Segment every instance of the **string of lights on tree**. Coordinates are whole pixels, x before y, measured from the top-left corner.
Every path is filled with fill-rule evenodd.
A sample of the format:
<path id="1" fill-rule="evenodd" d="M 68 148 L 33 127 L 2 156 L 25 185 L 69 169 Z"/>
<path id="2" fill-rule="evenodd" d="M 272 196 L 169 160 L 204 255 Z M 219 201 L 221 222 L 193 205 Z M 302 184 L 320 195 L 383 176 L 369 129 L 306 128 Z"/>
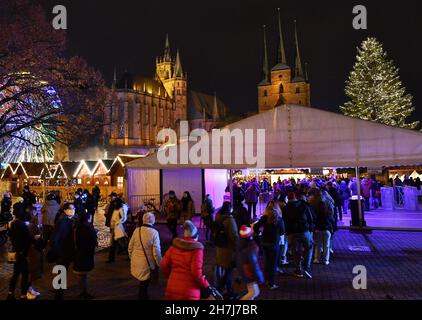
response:
<path id="1" fill-rule="evenodd" d="M 361 47 L 358 49 L 357 60 L 349 77 L 346 83 L 345 93 L 351 99 L 340 108 L 345 115 L 398 127 L 414 129 L 419 125 L 419 122 L 406 123 L 406 119 L 411 115 L 414 110 L 412 103 L 412 96 L 408 94 L 399 77 L 399 69 L 395 67 L 393 61 L 389 60 L 386 53 L 383 49 L 383 45 L 374 38 L 370 37 L 362 43 Z"/>

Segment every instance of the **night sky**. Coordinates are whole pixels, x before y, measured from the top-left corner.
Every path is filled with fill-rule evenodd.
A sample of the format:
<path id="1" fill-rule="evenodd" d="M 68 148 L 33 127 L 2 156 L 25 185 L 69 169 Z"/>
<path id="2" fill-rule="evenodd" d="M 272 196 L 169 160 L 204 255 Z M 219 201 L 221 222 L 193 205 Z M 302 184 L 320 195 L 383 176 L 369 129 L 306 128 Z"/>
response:
<path id="1" fill-rule="evenodd" d="M 344 83 L 355 61 L 356 47 L 369 35 L 374 36 L 382 42 L 390 57 L 400 69 L 401 80 L 413 96 L 416 111 L 411 120 L 422 120 L 422 94 L 419 89 L 419 79 L 422 75 L 421 64 L 421 38 L 417 31 L 422 30 L 421 14 L 417 7 L 417 1 L 344 1 L 297 1 L 247 0 L 205 1 L 123 0 L 115 1 L 93 0 L 40 0 L 52 19 L 51 9 L 57 4 L 65 5 L 68 10 L 68 40 L 69 54 L 82 56 L 92 65 L 102 71 L 107 83 L 111 83 L 114 66 L 121 73 L 127 70 L 137 74 L 153 76 L 155 57 L 163 52 L 166 32 L 169 36 L 173 55 L 179 47 L 184 71 L 188 72 L 190 88 L 207 93 L 216 92 L 235 114 L 257 111 L 257 96 L 256 84 L 261 80 L 263 47 L 262 25 L 266 23 L 271 67 L 276 63 L 278 41 L 277 20 L 277 7 L 281 8 L 285 41 L 289 61 L 293 65 L 293 19 L 297 19 L 303 61 L 308 62 L 311 87 L 311 106 L 338 112 L 338 106 L 345 102 Z M 359 4 L 367 5 L 368 13 L 368 31 L 355 31 L 352 26 L 352 7 Z"/>

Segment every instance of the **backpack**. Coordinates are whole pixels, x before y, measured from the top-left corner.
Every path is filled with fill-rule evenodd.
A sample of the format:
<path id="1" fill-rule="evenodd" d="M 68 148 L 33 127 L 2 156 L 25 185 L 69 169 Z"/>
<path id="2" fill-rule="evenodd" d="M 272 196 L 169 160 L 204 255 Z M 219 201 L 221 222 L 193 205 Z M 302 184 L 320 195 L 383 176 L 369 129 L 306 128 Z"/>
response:
<path id="1" fill-rule="evenodd" d="M 228 236 L 224 227 L 223 222 L 229 217 L 224 217 L 221 221 L 221 222 L 214 221 L 212 227 L 212 233 L 211 237 L 212 241 L 216 247 L 223 248 L 227 247 L 228 243 Z"/>

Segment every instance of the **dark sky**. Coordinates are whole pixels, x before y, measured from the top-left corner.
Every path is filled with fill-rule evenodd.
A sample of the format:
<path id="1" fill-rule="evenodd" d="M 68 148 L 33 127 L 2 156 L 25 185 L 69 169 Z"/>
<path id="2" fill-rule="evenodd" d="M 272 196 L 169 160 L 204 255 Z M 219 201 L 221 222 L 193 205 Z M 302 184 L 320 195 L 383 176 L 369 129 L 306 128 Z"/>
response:
<path id="1" fill-rule="evenodd" d="M 105 78 L 110 83 L 115 65 L 120 73 L 126 70 L 145 75 L 152 75 L 156 56 L 162 54 L 166 32 L 169 34 L 171 49 L 179 48 L 183 67 L 188 73 L 190 89 L 211 93 L 215 91 L 235 113 L 246 113 L 257 109 L 256 85 L 261 78 L 262 62 L 262 25 L 266 23 L 271 65 L 275 64 L 278 41 L 276 8 L 281 7 L 285 41 L 287 45 L 288 60 L 293 60 L 293 18 L 297 19 L 303 61 L 308 62 L 311 85 L 311 102 L 313 106 L 334 111 L 345 101 L 344 84 L 355 60 L 356 48 L 368 35 L 374 36 L 380 40 L 400 71 L 402 81 L 414 98 L 415 114 L 411 119 L 422 120 L 422 98 L 419 81 L 422 75 L 421 60 L 422 45 L 419 33 L 422 28 L 421 14 L 417 6 L 418 1 L 353 1 L 343 0 L 339 1 L 235 0 L 218 1 L 124 0 L 115 1 L 93 0 L 40 0 L 49 13 L 56 4 L 66 5 L 68 12 L 69 53 L 83 56 L 89 63 L 102 71 Z M 352 26 L 352 7 L 358 4 L 366 5 L 368 12 L 368 31 L 355 31 Z"/>

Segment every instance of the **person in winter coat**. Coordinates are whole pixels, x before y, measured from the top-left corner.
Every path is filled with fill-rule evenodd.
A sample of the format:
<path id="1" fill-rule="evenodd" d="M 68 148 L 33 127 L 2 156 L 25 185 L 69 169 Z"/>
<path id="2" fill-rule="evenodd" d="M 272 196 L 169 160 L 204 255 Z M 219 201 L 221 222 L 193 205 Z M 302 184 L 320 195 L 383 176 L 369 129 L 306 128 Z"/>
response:
<path id="1" fill-rule="evenodd" d="M 245 196 L 243 188 L 239 186 L 237 182 L 233 179 L 232 183 L 233 193 L 233 197 L 234 205 L 236 206 L 240 204 L 245 200 Z M 228 185 L 225 190 L 225 191 L 230 193 L 230 185 Z"/>
<path id="2" fill-rule="evenodd" d="M 232 285 L 232 274 L 236 264 L 236 251 L 239 237 L 237 224 L 231 213 L 231 206 L 230 202 L 224 202 L 222 207 L 216 215 L 214 227 L 217 229 L 221 228 L 226 239 L 226 243 L 223 245 L 218 245 L 216 242 L 216 265 L 214 273 L 214 285 L 222 294 L 225 288 L 227 291 L 227 296 L 230 298 L 234 297 L 235 295 Z"/>
<path id="3" fill-rule="evenodd" d="M 330 215 L 330 211 L 327 203 L 322 201 L 321 194 L 318 190 L 312 194 L 309 198 L 309 202 L 316 216 L 315 225 L 314 238 L 315 242 L 314 251 L 314 263 L 316 264 L 320 263 L 320 256 L 322 251 L 322 259 L 324 264 L 329 265 L 331 243 L 330 245 L 331 236 L 333 232 L 333 227 L 334 221 L 332 215 Z"/>
<path id="4" fill-rule="evenodd" d="M 188 220 L 184 224 L 184 236 L 182 239 L 176 238 L 169 249 L 164 256 L 162 262 L 162 272 L 165 278 L 168 278 L 165 295 L 166 300 L 199 300 L 201 296 L 201 289 L 206 288 L 210 286 L 203 273 L 203 253 L 204 247 L 198 240 L 199 234 L 197 229 L 192 222 Z"/>
<path id="5" fill-rule="evenodd" d="M 86 213 L 86 209 L 85 205 L 86 195 L 84 195 L 82 188 L 78 188 L 74 195 L 74 199 L 73 203 L 75 208 L 75 220 L 77 220 L 79 216 Z"/>
<path id="6" fill-rule="evenodd" d="M 182 213 L 183 221 L 189 220 L 193 220 L 192 219 L 195 214 L 195 208 L 193 200 L 189 192 L 187 191 L 185 191 L 181 200 L 182 206 Z"/>
<path id="7" fill-rule="evenodd" d="M 43 237 L 46 242 L 50 240 L 54 227 L 55 223 L 55 219 L 57 215 L 60 210 L 60 206 L 57 201 L 56 196 L 54 193 L 49 193 L 47 197 L 46 201 L 41 210 L 42 212 L 43 236 Z"/>
<path id="8" fill-rule="evenodd" d="M 96 211 L 98 208 L 98 204 L 101 197 L 101 191 L 97 184 L 92 189 L 92 193 L 95 209 Z"/>
<path id="9" fill-rule="evenodd" d="M 355 177 L 352 177 L 350 181 L 348 186 L 351 191 L 351 195 L 354 196 L 354 195 L 358 195 L 358 191 L 357 180 Z"/>
<path id="10" fill-rule="evenodd" d="M 334 203 L 334 208 L 337 219 L 338 221 L 338 219 L 342 220 L 342 210 L 343 208 L 341 204 L 340 197 L 337 187 L 337 186 L 330 181 L 328 182 L 327 183 L 327 191 L 331 198 L 333 199 Z"/>
<path id="11" fill-rule="evenodd" d="M 285 231 L 284 223 L 281 214 L 281 210 L 275 201 L 271 201 L 267 207 L 265 213 L 257 223 L 253 227 L 255 233 L 258 234 L 261 232 L 261 228 L 263 229 L 262 236 L 262 245 L 264 256 L 265 273 L 269 289 L 271 290 L 279 288 L 274 281 L 276 271 L 283 272 L 281 268 L 278 265 L 279 260 L 281 236 L 284 235 Z"/>
<path id="12" fill-rule="evenodd" d="M 251 222 L 250 217 L 247 210 L 242 203 L 239 204 L 234 206 L 233 215 L 239 230 L 242 225 L 247 225 Z"/>
<path id="13" fill-rule="evenodd" d="M 304 200 L 297 200 L 295 192 L 288 192 L 288 202 L 284 208 L 283 206 L 283 218 L 289 245 L 292 249 L 296 269 L 294 275 L 298 277 L 306 276 L 308 278 L 312 278 L 311 272 L 312 252 L 313 247 L 312 232 L 314 225 L 313 213 L 309 205 Z M 304 271 L 302 265 L 302 247 L 304 250 L 303 255 Z"/>
<path id="14" fill-rule="evenodd" d="M 130 240 L 128 249 L 131 262 L 131 273 L 139 282 L 139 287 L 138 300 L 148 300 L 148 288 L 151 278 L 151 271 L 161 267 L 161 252 L 159 232 L 153 227 L 155 223 L 155 217 L 153 213 L 148 212 L 143 215 L 143 223 L 141 227 L 136 228 Z"/>
<path id="15" fill-rule="evenodd" d="M 252 236 L 253 234 L 253 229 L 246 225 L 242 225 L 239 232 L 240 236 L 238 254 L 239 259 L 238 260 L 239 270 L 243 280 L 246 283 L 248 292 L 243 296 L 242 296 L 240 300 L 253 300 L 259 296 L 260 292 L 259 286 L 264 282 L 264 277 L 261 268 L 259 264 L 259 250 Z"/>
<path id="16" fill-rule="evenodd" d="M 54 232 L 53 231 L 52 242 L 53 256 L 55 257 L 55 261 L 57 265 L 61 265 L 68 269 L 70 265 L 75 259 L 75 241 L 74 237 L 75 221 L 75 208 L 73 203 L 64 203 L 61 214 L 56 224 Z M 55 300 L 62 300 L 65 292 L 61 289 L 57 289 L 55 292 Z"/>
<path id="17" fill-rule="evenodd" d="M 3 197 L 1 202 L 0 221 L 1 222 L 8 222 L 12 220 L 13 218 L 12 213 L 11 215 L 12 205 L 11 194 L 8 192 L 7 192 L 3 194 Z"/>
<path id="18" fill-rule="evenodd" d="M 340 204 L 341 204 L 343 208 L 342 212 L 345 214 L 347 214 L 348 209 L 349 205 L 349 200 L 351 196 L 351 191 L 348 186 L 346 182 L 347 181 L 342 180 L 338 188 Z"/>
<path id="19" fill-rule="evenodd" d="M 370 201 L 372 185 L 372 180 L 370 179 L 366 179 L 366 178 L 362 180 L 361 187 L 361 192 L 364 199 L 365 209 L 367 211 L 371 210 L 370 209 Z"/>
<path id="20" fill-rule="evenodd" d="M 164 206 L 164 211 L 167 217 L 167 224 L 168 228 L 172 234 L 173 239 L 177 237 L 178 236 L 177 231 L 177 224 L 181 214 L 181 210 L 182 208 L 179 198 L 178 200 L 174 191 L 170 191 L 169 193 L 169 197 L 165 203 Z"/>
<path id="21" fill-rule="evenodd" d="M 23 199 L 25 207 L 29 206 L 33 206 L 36 202 L 36 198 L 34 194 L 30 191 L 30 189 L 28 185 L 25 185 L 23 189 L 23 192 L 21 196 Z"/>
<path id="22" fill-rule="evenodd" d="M 215 209 L 211 198 L 209 194 L 207 194 L 201 206 L 201 217 L 203 221 L 205 228 L 205 238 L 207 242 L 211 239 L 212 225 L 213 221 L 213 217 Z"/>
<path id="23" fill-rule="evenodd" d="M 127 205 L 118 197 L 114 202 L 114 209 L 111 218 L 110 222 L 111 236 L 111 244 L 109 250 L 109 257 L 106 263 L 111 263 L 115 261 L 116 248 L 117 249 L 121 250 L 118 252 L 122 252 L 128 249 L 123 246 L 124 242 L 124 239 L 127 239 L 127 234 L 124 225 L 127 219 L 128 209 Z"/>
<path id="24" fill-rule="evenodd" d="M 93 195 L 89 193 L 89 192 L 86 188 L 83 193 L 84 202 L 84 206 L 86 210 L 87 214 L 91 215 L 92 217 L 90 220 L 92 224 L 94 222 L 94 218 L 96 209 L 96 204 Z"/>
<path id="25" fill-rule="evenodd" d="M 28 256 L 29 286 L 27 296 L 28 300 L 34 299 L 41 294 L 32 287 L 33 282 L 39 279 L 43 276 L 44 261 L 43 260 L 44 254 L 45 242 L 42 235 L 42 227 L 39 222 L 38 211 L 33 207 L 27 207 L 26 209 L 30 217 L 28 228 L 30 233 L 31 241 L 31 245 L 28 251 Z"/>
<path id="26" fill-rule="evenodd" d="M 15 300 L 15 289 L 20 276 L 21 278 L 20 294 L 21 299 L 27 299 L 27 294 L 29 286 L 28 262 L 27 257 L 29 249 L 31 245 L 31 237 L 27 223 L 27 218 L 24 210 L 17 210 L 18 206 L 15 204 L 13 213 L 16 219 L 11 224 L 9 231 L 9 236 L 12 246 L 12 250 L 16 255 L 16 260 L 13 264 L 13 274 L 9 284 L 9 290 L 7 298 L 9 300 Z"/>
<path id="27" fill-rule="evenodd" d="M 83 214 L 79 219 L 75 231 L 75 257 L 73 265 L 73 272 L 78 276 L 78 280 L 81 291 L 78 297 L 85 300 L 89 300 L 95 298 L 90 294 L 88 292 L 88 273 L 94 269 L 94 260 L 95 250 L 98 244 L 97 239 L 97 233 L 93 226 L 91 220 L 93 215 L 87 214 Z"/>
<path id="28" fill-rule="evenodd" d="M 248 213 L 252 220 L 256 220 L 256 207 L 258 202 L 260 191 L 259 185 L 258 184 L 254 178 L 248 186 L 248 187 L 245 193 L 245 201 L 248 206 Z M 253 214 L 252 216 L 250 215 Z"/>
<path id="29" fill-rule="evenodd" d="M 112 214 L 113 214 L 115 204 L 116 200 L 117 202 L 118 196 L 116 192 L 112 192 L 109 196 L 110 197 L 110 201 L 106 207 L 105 210 L 105 225 L 106 227 L 110 227 Z"/>

